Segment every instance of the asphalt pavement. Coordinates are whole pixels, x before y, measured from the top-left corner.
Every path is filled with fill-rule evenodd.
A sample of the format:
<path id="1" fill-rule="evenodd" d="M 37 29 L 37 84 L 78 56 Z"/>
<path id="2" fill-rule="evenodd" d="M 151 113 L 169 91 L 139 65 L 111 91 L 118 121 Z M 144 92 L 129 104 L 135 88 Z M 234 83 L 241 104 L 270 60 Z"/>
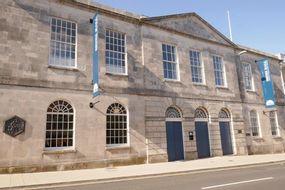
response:
<path id="1" fill-rule="evenodd" d="M 257 166 L 238 169 L 239 168 L 219 171 L 211 171 L 200 173 L 169 174 L 165 176 L 147 177 L 139 179 L 134 178 L 110 182 L 100 182 L 88 184 L 67 186 L 58 188 L 49 188 L 46 190 L 208 190 L 206 189 L 213 190 L 285 190 L 285 165 L 281 164 L 271 164 L 264 166 Z"/>
<path id="2" fill-rule="evenodd" d="M 78 184 L 85 185 L 92 183 L 104 183 L 106 184 L 110 182 L 125 180 L 131 181 L 140 178 L 152 178 L 158 180 L 157 177 L 161 177 L 167 175 L 177 175 L 201 172 L 209 172 L 215 170 L 226 170 L 230 168 L 239 168 L 244 167 L 277 163 L 285 163 L 285 153 L 281 154 L 275 154 L 243 156 L 229 156 L 215 157 L 204 159 L 192 160 L 186 161 L 168 162 L 152 164 L 133 165 L 108 168 L 100 168 L 76 170 L 64 171 L 46 172 L 32 173 L 10 174 L 0 174 L 0 190 L 7 189 L 45 189 L 53 187 L 59 188 L 62 187 L 66 187 L 77 186 Z M 166 184 L 165 188 L 170 187 L 176 187 L 176 179 L 174 180 L 169 180 L 170 184 L 164 183 L 162 185 Z M 188 185 L 194 184 L 190 179 L 195 178 L 195 176 L 185 179 Z M 143 187 L 142 185 L 138 186 L 132 186 L 135 190 Z M 274 179 L 263 179 L 268 182 Z M 203 182 L 206 185 L 215 185 L 215 183 L 208 184 Z M 199 186 L 193 186 L 194 189 L 201 187 Z M 274 180 L 279 178 L 275 176 Z M 248 178 L 251 179 L 255 180 L 255 178 Z M 114 187 L 119 188 L 119 185 Z M 196 178 L 198 182 L 200 179 Z M 216 182 L 214 180 L 209 182 Z"/>

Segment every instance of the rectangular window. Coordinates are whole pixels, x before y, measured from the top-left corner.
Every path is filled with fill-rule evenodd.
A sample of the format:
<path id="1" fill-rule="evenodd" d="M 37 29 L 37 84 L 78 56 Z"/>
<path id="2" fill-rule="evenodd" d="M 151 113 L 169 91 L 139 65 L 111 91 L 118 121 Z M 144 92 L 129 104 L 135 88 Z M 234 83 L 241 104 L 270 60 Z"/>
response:
<path id="1" fill-rule="evenodd" d="M 252 64 L 246 63 L 244 64 L 243 65 L 243 74 L 245 86 L 246 91 L 247 90 L 254 90 L 253 85 L 253 79 L 251 65 Z"/>
<path id="2" fill-rule="evenodd" d="M 76 66 L 76 39 L 77 27 L 75 23 L 68 21 L 56 18 L 51 18 L 50 21 L 50 28 L 51 32 L 50 45 L 49 65 L 75 68 Z"/>
<path id="3" fill-rule="evenodd" d="M 121 74 L 125 74 L 127 73 L 126 66 L 126 49 L 125 34 L 109 30 L 106 30 L 106 45 L 105 56 L 106 72 L 108 73 Z"/>
<path id="4" fill-rule="evenodd" d="M 259 136 L 259 125 L 258 116 L 256 111 L 252 110 L 250 113 L 250 118 L 251 128 L 252 136 Z"/>
<path id="5" fill-rule="evenodd" d="M 203 83 L 203 68 L 200 58 L 200 52 L 196 51 L 190 51 L 190 61 L 192 76 L 192 82 L 197 83 Z"/>
<path id="6" fill-rule="evenodd" d="M 278 127 L 277 116 L 275 112 L 276 111 L 270 111 L 269 114 L 270 122 L 271 126 L 271 130 L 272 136 L 278 136 L 279 134 Z"/>
<path id="7" fill-rule="evenodd" d="M 285 95 L 285 64 L 283 63 L 282 62 L 281 71 L 281 81 L 283 88 L 283 92 Z"/>
<path id="8" fill-rule="evenodd" d="M 215 82 L 216 86 L 223 86 L 223 87 L 225 86 L 225 82 L 224 75 L 225 75 L 224 70 L 225 70 L 224 65 L 222 61 L 222 58 L 218 56 L 213 56 L 214 71 L 215 77 Z"/>
<path id="9" fill-rule="evenodd" d="M 176 51 L 175 46 L 168 45 L 164 44 L 162 44 L 163 62 L 164 78 L 167 79 L 177 80 L 177 66 L 176 55 Z"/>

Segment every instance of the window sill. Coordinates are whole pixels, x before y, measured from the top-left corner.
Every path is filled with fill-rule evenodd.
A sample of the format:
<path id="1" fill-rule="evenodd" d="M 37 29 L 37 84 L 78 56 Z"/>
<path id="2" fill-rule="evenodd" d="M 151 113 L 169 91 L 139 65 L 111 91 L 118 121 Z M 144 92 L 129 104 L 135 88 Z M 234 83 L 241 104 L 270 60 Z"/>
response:
<path id="1" fill-rule="evenodd" d="M 264 142 L 265 140 L 261 137 L 252 136 L 252 139 L 257 142 Z"/>
<path id="2" fill-rule="evenodd" d="M 283 141 L 283 138 L 280 136 L 273 136 L 273 139 L 277 141 Z"/>
<path id="3" fill-rule="evenodd" d="M 129 149 L 130 147 L 130 145 L 109 145 L 111 146 L 106 146 L 106 148 L 104 149 L 108 150 L 121 149 Z"/>
<path id="4" fill-rule="evenodd" d="M 56 149 L 56 148 L 54 149 L 44 149 L 42 153 L 43 154 L 60 154 L 71 153 L 75 153 L 78 151 L 74 148 L 60 149 Z"/>
<path id="5" fill-rule="evenodd" d="M 246 90 L 246 92 L 250 93 L 254 93 L 255 95 L 256 91 L 254 90 Z"/>
<path id="6" fill-rule="evenodd" d="M 176 79 L 164 79 L 164 82 L 170 82 L 177 83 L 181 83 L 181 81 Z"/>
<path id="7" fill-rule="evenodd" d="M 198 86 L 206 87 L 208 86 L 204 83 L 198 83 L 192 82 L 193 85 Z"/>
<path id="8" fill-rule="evenodd" d="M 230 89 L 226 86 L 216 86 L 217 89 L 228 90 Z"/>
<path id="9" fill-rule="evenodd" d="M 128 74 L 120 73 L 114 73 L 106 72 L 105 75 L 115 76 L 124 77 L 128 77 Z"/>
<path id="10" fill-rule="evenodd" d="M 70 70 L 68 71 L 79 71 L 79 69 L 75 67 L 66 67 L 62 66 L 48 65 L 48 68 L 53 69 Z"/>

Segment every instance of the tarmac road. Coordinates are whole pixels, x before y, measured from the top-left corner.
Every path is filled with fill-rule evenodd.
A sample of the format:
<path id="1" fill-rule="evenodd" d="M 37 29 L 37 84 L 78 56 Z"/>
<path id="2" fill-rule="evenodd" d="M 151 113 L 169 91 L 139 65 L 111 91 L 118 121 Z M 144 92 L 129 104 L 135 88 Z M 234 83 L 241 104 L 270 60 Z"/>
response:
<path id="1" fill-rule="evenodd" d="M 115 181 L 101 182 L 79 185 L 75 185 L 48 189 L 49 190 L 208 190 L 206 189 L 213 190 L 285 190 L 285 165 L 281 164 L 275 164 L 271 165 L 259 166 L 227 170 L 206 172 L 204 173 L 194 173 L 162 176 L 137 178 Z"/>

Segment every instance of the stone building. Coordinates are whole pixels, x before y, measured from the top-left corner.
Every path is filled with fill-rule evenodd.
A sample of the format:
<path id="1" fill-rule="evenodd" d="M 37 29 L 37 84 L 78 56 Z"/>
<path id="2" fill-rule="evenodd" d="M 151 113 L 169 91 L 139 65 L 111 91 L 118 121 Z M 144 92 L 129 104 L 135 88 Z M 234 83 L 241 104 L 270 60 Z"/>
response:
<path id="1" fill-rule="evenodd" d="M 0 172 L 20 172 L 43 171 L 98 167 L 116 165 L 196 159 L 213 156 L 284 152 L 285 102 L 282 86 L 279 57 L 238 45 L 232 42 L 197 14 L 192 13 L 153 17 L 141 16 L 81 0 L 6 0 L 0 2 L 0 118 L 3 133 L 0 133 Z M 255 61 L 264 58 L 269 59 L 277 100 L 276 111 L 268 112 L 264 107 L 260 75 Z M 100 96 L 92 97 L 92 26 L 89 21 L 98 12 L 99 82 Z M 25 130 L 18 130 L 17 136 L 13 136 L 16 124 L 25 120 Z"/>

